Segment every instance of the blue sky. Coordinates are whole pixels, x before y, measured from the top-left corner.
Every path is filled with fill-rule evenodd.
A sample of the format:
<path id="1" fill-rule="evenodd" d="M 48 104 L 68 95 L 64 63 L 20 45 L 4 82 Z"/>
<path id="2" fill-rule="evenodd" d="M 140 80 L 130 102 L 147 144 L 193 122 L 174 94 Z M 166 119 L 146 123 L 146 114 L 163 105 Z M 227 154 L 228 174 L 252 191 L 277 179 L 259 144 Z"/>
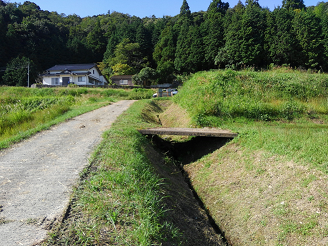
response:
<path id="1" fill-rule="evenodd" d="M 165 15 L 175 16 L 179 13 L 183 0 L 140 0 L 138 1 L 132 0 L 58 0 L 29 0 L 39 6 L 43 10 L 54 11 L 68 15 L 72 14 L 76 14 L 82 17 L 105 14 L 110 10 L 111 12 L 115 11 L 141 17 L 145 17 L 154 15 L 157 17 L 162 17 Z M 196 12 L 202 10 L 206 10 L 211 2 L 211 0 L 187 0 L 191 11 Z M 267 7 L 271 10 L 278 6 L 282 6 L 282 0 L 259 0 L 259 4 L 263 7 Z M 304 0 L 305 5 L 308 6 L 316 5 L 320 0 Z M 235 6 L 239 0 L 223 0 L 223 2 L 229 2 L 230 7 Z M 7 2 L 13 2 L 24 3 L 24 1 L 16 0 L 11 0 Z M 245 0 L 241 1 L 245 4 Z"/>

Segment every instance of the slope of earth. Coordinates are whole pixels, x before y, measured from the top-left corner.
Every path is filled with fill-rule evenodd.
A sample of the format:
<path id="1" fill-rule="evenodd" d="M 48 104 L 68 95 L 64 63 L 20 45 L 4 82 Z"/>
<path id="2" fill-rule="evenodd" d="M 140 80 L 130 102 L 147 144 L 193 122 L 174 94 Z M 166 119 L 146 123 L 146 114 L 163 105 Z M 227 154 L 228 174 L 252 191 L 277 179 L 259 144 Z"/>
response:
<path id="1" fill-rule="evenodd" d="M 262 151 L 251 151 L 242 147 L 237 143 L 230 143 L 212 154 L 186 166 L 185 169 L 189 176 L 196 191 L 208 208 L 215 221 L 224 232 L 227 239 L 233 245 L 328 245 L 328 210 L 327 201 L 328 191 L 327 184 L 328 176 L 321 171 L 312 169 L 305 165 L 298 164 L 285 158 Z"/>
<path id="2" fill-rule="evenodd" d="M 38 134 L 29 139 L 0 152 L 0 239 L 1 245 L 31 245 L 37 243 L 45 238 L 48 232 L 62 217 L 68 204 L 72 187 L 76 182 L 82 169 L 88 164 L 88 159 L 92 150 L 100 140 L 103 132 L 110 127 L 114 120 L 134 102 L 132 101 L 122 101 L 82 115 Z"/>
<path id="3" fill-rule="evenodd" d="M 83 178 L 73 194 L 68 211 L 62 223 L 52 231 L 50 238 L 42 245 L 189 245 L 226 245 L 222 236 L 215 231 L 210 222 L 205 211 L 199 204 L 180 171 L 179 166 L 175 165 L 174 161 L 154 147 L 152 141 L 139 133 L 137 129 L 158 126 L 161 118 L 162 109 L 170 106 L 171 102 L 159 100 L 143 100 L 135 103 L 123 114 L 118 119 L 104 135 L 104 139 L 98 147 L 88 171 L 84 173 Z"/>
<path id="4" fill-rule="evenodd" d="M 264 148 L 255 150 L 242 143 L 249 137 L 249 129 L 247 135 L 242 133 L 238 138 L 194 161 L 184 163 L 183 169 L 187 174 L 194 189 L 225 236 L 226 240 L 232 245 L 328 245 L 328 205 L 327 201 L 328 193 L 327 183 L 328 177 L 323 164 L 320 169 L 309 162 L 299 159 L 273 153 Z M 273 146 L 279 146 L 278 142 L 283 139 L 275 139 L 275 135 L 271 131 L 274 127 L 269 124 L 260 125 L 256 128 L 261 141 Z M 161 122 L 172 122 L 174 127 L 185 120 L 185 111 L 176 105 L 171 105 L 168 109 L 174 108 L 175 118 L 170 120 L 172 114 L 165 112 L 159 116 Z M 292 137 L 293 124 L 284 129 L 282 125 L 277 131 L 284 131 L 286 137 Z M 318 132 L 325 129 L 325 122 L 320 122 L 318 126 L 311 126 L 315 129 L 318 128 Z M 202 146 L 197 145 L 194 150 L 189 151 L 193 153 Z M 265 128 L 270 129 L 269 133 L 265 132 Z M 314 151 L 321 151 L 317 147 Z M 300 139 L 297 141 L 307 141 Z"/>

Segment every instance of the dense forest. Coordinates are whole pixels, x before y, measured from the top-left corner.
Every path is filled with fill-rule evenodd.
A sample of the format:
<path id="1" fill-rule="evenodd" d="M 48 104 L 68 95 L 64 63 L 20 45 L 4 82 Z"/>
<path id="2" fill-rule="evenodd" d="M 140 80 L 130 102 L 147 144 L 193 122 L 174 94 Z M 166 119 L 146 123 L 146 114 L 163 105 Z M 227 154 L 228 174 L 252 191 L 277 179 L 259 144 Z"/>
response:
<path id="1" fill-rule="evenodd" d="M 31 80 L 35 81 L 39 73 L 56 64 L 79 63 L 90 63 L 97 62 L 102 72 L 109 78 L 113 75 L 136 74 L 133 79 L 140 84 L 161 83 L 170 82 L 176 75 L 192 73 L 197 71 L 229 67 L 235 69 L 248 67 L 265 68 L 276 65 L 321 71 L 328 71 L 328 3 L 321 2 L 314 6 L 306 7 L 302 0 L 283 0 L 282 6 L 271 11 L 260 6 L 257 0 L 246 0 L 245 4 L 240 2 L 234 7 L 220 0 L 212 0 L 207 11 L 191 12 L 187 1 L 183 0 L 179 15 L 156 18 L 155 16 L 142 18 L 116 12 L 82 18 L 76 15 L 66 15 L 42 10 L 35 3 L 27 1 L 22 4 L 8 2 L 0 0 L 0 84 L 27 86 L 27 64 L 29 64 Z"/>

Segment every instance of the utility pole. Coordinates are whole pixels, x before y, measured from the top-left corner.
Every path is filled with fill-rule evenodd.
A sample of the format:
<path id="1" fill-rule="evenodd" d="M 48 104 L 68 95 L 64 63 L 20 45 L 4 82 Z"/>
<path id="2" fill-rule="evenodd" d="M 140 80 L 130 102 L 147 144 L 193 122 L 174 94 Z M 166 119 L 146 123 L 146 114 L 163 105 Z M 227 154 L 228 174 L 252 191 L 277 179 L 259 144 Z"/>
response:
<path id="1" fill-rule="evenodd" d="M 27 80 L 28 84 L 28 88 L 29 86 L 29 80 L 30 70 L 29 72 L 30 68 L 30 62 L 28 62 L 28 74 L 27 72 L 28 78 L 28 82 Z"/>

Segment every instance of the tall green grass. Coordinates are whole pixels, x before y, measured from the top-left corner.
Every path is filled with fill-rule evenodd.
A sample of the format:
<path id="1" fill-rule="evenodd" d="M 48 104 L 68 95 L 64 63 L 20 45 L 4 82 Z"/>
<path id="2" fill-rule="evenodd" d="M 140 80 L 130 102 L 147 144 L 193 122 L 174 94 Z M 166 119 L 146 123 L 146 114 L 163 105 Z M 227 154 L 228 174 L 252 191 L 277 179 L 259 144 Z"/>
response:
<path id="1" fill-rule="evenodd" d="M 83 175 L 83 181 L 75 191 L 72 200 L 70 215 L 57 231 L 52 234 L 50 239 L 45 245 L 158 245 L 168 241 L 168 245 L 179 245 L 179 231 L 171 224 L 166 222 L 164 206 L 162 199 L 164 195 L 163 180 L 158 176 L 147 155 L 148 140 L 137 131 L 138 128 L 151 127 L 155 125 L 148 120 L 153 116 L 148 115 L 147 122 L 143 119 L 143 111 L 148 108 L 154 107 L 151 102 L 143 100 L 133 104 L 112 126 L 110 130 L 103 135 L 104 139 L 93 156 L 92 165 L 91 172 L 86 171 Z"/>
<path id="2" fill-rule="evenodd" d="M 185 82 L 183 88 L 179 89 L 179 94 L 174 97 L 175 102 L 186 108 L 192 117 L 195 125 L 226 128 L 240 134 L 234 141 L 251 150 L 265 150 L 275 155 L 283 156 L 288 159 L 311 166 L 324 172 L 328 173 L 328 144 L 327 140 L 328 128 L 327 124 L 328 116 L 328 76 L 324 74 L 312 74 L 296 72 L 285 73 L 278 71 L 259 72 L 222 70 L 222 71 L 201 72 L 196 74 L 189 80 Z"/>
<path id="3" fill-rule="evenodd" d="M 65 114 L 68 118 L 69 115 L 77 116 L 78 112 L 84 113 L 87 110 L 91 110 L 117 100 L 124 99 L 132 99 L 151 98 L 152 94 L 152 90 L 138 89 L 115 89 L 93 88 L 41 88 L 8 87 L 4 86 L 0 88 L 0 149 L 8 145 L 9 143 L 18 141 L 23 138 L 35 131 L 31 129 L 44 129 L 43 126 L 49 126 L 49 122 L 59 122 L 55 120 Z M 72 114 L 68 113 L 73 110 Z M 24 133 L 29 131 L 29 134 Z M 14 141 L 9 139 L 15 139 Z"/>
<path id="4" fill-rule="evenodd" d="M 328 76 L 323 74 L 291 73 L 282 73 L 278 71 L 262 72 L 222 70 L 207 72 L 200 72 L 193 75 L 191 79 L 187 81 L 174 99 L 181 105 L 188 109 L 196 124 L 203 126 L 207 125 L 211 125 L 211 117 L 220 117 L 224 119 L 231 118 L 245 118 L 249 119 L 270 121 L 275 120 L 290 120 L 301 117 L 307 113 L 312 114 L 318 113 L 323 114 L 328 114 L 328 103 L 327 99 L 328 91 Z"/>

